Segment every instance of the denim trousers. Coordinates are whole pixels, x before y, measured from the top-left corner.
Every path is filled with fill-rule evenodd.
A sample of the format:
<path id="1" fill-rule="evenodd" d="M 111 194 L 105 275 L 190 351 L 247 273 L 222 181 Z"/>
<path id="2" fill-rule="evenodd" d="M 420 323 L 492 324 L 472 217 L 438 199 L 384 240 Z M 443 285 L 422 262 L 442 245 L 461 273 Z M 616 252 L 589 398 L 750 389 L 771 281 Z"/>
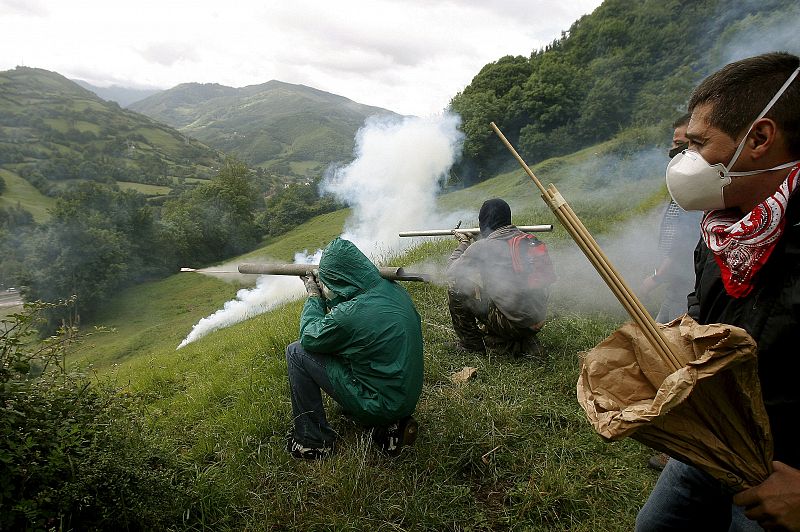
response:
<path id="1" fill-rule="evenodd" d="M 742 509 L 732 504 L 732 493 L 718 481 L 703 471 L 674 459 L 670 459 L 662 472 L 653 490 L 644 506 L 638 514 L 636 521 L 636 532 L 682 531 L 701 530 L 705 532 L 754 532 L 763 530 L 757 523 L 746 518 Z"/>
<path id="2" fill-rule="evenodd" d="M 320 447 L 331 446 L 336 438 L 336 433 L 328 424 L 323 404 L 322 391 L 324 391 L 336 401 L 336 396 L 326 371 L 326 366 L 330 358 L 328 355 L 306 352 L 298 341 L 287 346 L 286 351 L 287 369 L 290 388 L 294 427 L 293 436 L 297 442 L 307 447 Z"/>
<path id="3" fill-rule="evenodd" d="M 658 323 L 667 323 L 680 316 L 686 313 L 688 308 L 687 298 L 687 294 L 677 286 L 670 284 L 666 287 L 664 299 L 654 320 Z"/>

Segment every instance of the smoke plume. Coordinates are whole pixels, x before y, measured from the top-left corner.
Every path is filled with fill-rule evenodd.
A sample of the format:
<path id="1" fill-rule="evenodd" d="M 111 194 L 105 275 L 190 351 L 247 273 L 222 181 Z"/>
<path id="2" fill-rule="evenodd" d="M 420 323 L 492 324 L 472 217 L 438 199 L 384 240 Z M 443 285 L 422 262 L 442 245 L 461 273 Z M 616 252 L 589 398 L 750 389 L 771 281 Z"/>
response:
<path id="1" fill-rule="evenodd" d="M 369 119 L 356 135 L 355 161 L 345 166 L 330 170 L 323 181 L 320 191 L 332 194 L 352 208 L 352 214 L 345 224 L 342 236 L 354 242 L 366 255 L 379 262 L 381 258 L 391 257 L 410 246 L 398 237 L 398 232 L 410 228 L 451 226 L 458 213 L 442 215 L 436 213 L 436 195 L 445 176 L 460 154 L 462 135 L 458 130 L 459 117 L 446 114 L 425 119 L 413 117 L 400 119 Z M 261 276 L 253 289 L 239 289 L 235 299 L 226 303 L 222 309 L 199 321 L 177 348 L 182 347 L 215 330 L 229 326 L 270 310 L 303 294 L 303 286 L 298 278 L 275 276 Z M 312 253 L 302 252 L 295 255 L 295 263 L 317 263 L 321 250 Z"/>
<path id="2" fill-rule="evenodd" d="M 461 135 L 457 129 L 459 119 L 454 115 L 446 115 L 433 119 L 407 118 L 401 121 L 371 120 L 358 132 L 356 140 L 356 161 L 329 174 L 322 184 L 322 190 L 353 207 L 353 215 L 346 223 L 342 236 L 354 242 L 365 254 L 373 256 L 377 253 L 394 253 L 409 245 L 398 238 L 397 233 L 406 228 L 448 223 L 453 218 L 437 214 L 436 197 L 441 181 L 460 153 Z"/>

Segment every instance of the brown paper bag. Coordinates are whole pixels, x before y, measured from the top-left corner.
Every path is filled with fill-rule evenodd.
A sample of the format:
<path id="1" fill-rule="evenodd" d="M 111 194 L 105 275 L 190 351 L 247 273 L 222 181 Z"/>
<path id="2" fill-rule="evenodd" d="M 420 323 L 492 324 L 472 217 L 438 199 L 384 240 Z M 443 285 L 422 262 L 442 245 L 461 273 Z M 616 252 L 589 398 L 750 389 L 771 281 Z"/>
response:
<path id="1" fill-rule="evenodd" d="M 685 315 L 660 328 L 684 366 L 674 372 L 657 355 L 635 324 L 627 323 L 583 356 L 577 387 L 578 400 L 595 430 L 605 439 L 618 440 L 629 436 L 653 448 L 706 471 L 736 491 L 760 484 L 771 473 L 772 441 L 768 419 L 763 403 L 757 371 L 756 344 L 742 328 L 721 324 L 701 325 Z"/>

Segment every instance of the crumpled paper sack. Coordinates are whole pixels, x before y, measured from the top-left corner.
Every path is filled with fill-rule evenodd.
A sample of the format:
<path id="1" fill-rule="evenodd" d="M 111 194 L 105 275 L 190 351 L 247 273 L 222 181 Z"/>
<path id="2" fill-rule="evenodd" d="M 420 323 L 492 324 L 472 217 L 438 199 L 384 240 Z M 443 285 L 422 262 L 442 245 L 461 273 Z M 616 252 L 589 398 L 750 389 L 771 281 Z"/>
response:
<path id="1" fill-rule="evenodd" d="M 581 371 L 577 384 L 577 397 L 595 431 L 606 439 L 615 441 L 629 436 L 650 447 L 702 469 L 737 491 L 760 484 L 771 472 L 772 438 L 758 378 L 755 342 L 742 328 L 723 324 L 701 325 L 685 315 L 659 328 L 684 366 L 676 371 L 660 358 L 637 326 L 632 323 L 626 323 L 595 347 L 582 355 Z"/>

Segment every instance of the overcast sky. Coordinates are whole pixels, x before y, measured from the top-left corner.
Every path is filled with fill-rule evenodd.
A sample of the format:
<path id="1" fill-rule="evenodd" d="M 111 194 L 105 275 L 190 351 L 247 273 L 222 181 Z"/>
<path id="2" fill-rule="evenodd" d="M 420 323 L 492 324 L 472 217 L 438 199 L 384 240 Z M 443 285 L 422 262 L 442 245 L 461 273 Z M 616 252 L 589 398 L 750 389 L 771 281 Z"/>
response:
<path id="1" fill-rule="evenodd" d="M 505 55 L 526 55 L 550 42 L 582 15 L 595 10 L 601 0 L 372 0 L 318 1 L 304 0 L 258 1 L 244 0 L 140 1 L 93 0 L 0 0 L 0 71 L 20 65 L 48 69 L 101 86 L 116 84 L 132 87 L 168 88 L 184 82 L 213 82 L 236 87 L 262 83 L 272 79 L 303 84 L 405 114 L 428 115 L 440 112 L 457 92 L 464 88 L 483 65 Z"/>

